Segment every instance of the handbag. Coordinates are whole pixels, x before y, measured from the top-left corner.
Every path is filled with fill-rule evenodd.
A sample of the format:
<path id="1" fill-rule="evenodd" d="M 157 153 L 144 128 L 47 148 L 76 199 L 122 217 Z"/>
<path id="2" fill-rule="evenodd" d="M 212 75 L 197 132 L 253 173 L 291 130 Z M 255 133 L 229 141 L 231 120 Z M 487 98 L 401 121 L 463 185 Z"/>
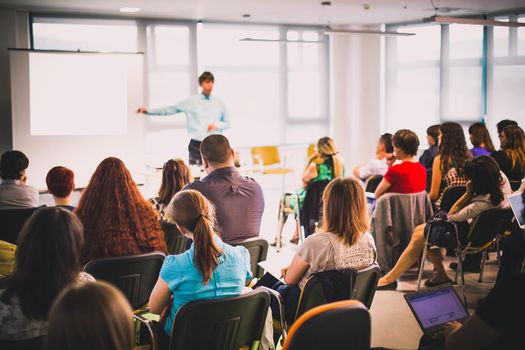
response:
<path id="1" fill-rule="evenodd" d="M 430 246 L 436 246 L 446 248 L 449 250 L 455 249 L 457 246 L 457 229 L 455 223 L 445 218 L 437 217 L 430 220 L 426 225 L 424 231 L 425 237 L 427 241 Z"/>

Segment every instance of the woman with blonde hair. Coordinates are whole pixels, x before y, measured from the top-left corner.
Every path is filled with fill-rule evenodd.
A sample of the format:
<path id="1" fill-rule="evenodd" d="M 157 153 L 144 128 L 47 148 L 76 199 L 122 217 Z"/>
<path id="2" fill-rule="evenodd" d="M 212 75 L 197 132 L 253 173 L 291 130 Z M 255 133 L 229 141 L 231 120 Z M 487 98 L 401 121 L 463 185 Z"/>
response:
<path id="1" fill-rule="evenodd" d="M 93 282 L 80 285 L 72 285 L 63 291 L 54 303 L 50 313 L 48 324 L 48 333 L 45 339 L 45 350 L 131 350 L 133 346 L 133 326 L 131 306 L 122 293 L 114 287 L 104 282 Z"/>
<path id="2" fill-rule="evenodd" d="M 513 191 L 518 190 L 521 184 L 521 180 L 525 177 L 525 132 L 518 126 L 512 125 L 504 128 L 502 131 L 500 139 L 501 141 L 501 150 L 492 153 L 491 156 L 495 159 L 503 173 L 508 177 Z"/>

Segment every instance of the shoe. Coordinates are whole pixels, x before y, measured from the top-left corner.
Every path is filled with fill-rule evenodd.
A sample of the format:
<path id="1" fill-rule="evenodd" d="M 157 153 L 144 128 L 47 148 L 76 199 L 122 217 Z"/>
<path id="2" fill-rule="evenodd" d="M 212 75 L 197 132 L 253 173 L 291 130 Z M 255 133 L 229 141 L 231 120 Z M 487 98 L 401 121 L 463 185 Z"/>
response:
<path id="1" fill-rule="evenodd" d="M 299 240 L 299 238 L 291 238 L 289 242 L 293 244 L 298 244 Z"/>
<path id="2" fill-rule="evenodd" d="M 430 278 L 426 280 L 424 284 L 425 284 L 426 287 L 434 287 L 443 285 L 448 284 L 453 284 L 453 281 L 449 279 L 447 281 L 441 282 L 432 282 L 433 278 Z"/>
<path id="3" fill-rule="evenodd" d="M 480 273 L 480 266 L 467 264 L 463 263 L 462 266 L 464 272 Z M 450 269 L 455 270 L 457 270 L 458 264 L 457 262 L 451 262 L 449 265 Z"/>
<path id="4" fill-rule="evenodd" d="M 270 246 L 275 247 L 277 246 L 277 240 L 275 240 L 269 244 Z"/>
<path id="5" fill-rule="evenodd" d="M 397 281 L 395 281 L 386 285 L 380 286 L 377 287 L 376 290 L 396 290 L 397 288 Z"/>

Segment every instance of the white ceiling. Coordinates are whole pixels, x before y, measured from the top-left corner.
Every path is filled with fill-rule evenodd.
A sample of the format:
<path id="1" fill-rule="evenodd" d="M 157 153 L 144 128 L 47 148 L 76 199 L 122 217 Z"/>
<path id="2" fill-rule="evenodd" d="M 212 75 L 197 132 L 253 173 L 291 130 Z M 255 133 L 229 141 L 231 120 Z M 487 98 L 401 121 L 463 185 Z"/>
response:
<path id="1" fill-rule="evenodd" d="M 0 6 L 38 12 L 100 14 L 114 16 L 126 16 L 119 12 L 120 7 L 139 7 L 143 10 L 137 14 L 127 16 L 140 17 L 184 19 L 210 21 L 228 21 L 261 23 L 316 24 L 348 25 L 359 24 L 376 24 L 418 20 L 435 14 L 430 0 L 332 0 L 330 8 L 321 6 L 321 0 L 0 0 Z M 443 14 L 458 15 L 499 12 L 504 10 L 525 9 L 525 0 L 433 0 L 435 6 L 442 9 Z M 252 15 L 248 20 L 241 17 L 246 13 Z M 364 9 L 364 4 L 370 5 L 368 10 Z"/>

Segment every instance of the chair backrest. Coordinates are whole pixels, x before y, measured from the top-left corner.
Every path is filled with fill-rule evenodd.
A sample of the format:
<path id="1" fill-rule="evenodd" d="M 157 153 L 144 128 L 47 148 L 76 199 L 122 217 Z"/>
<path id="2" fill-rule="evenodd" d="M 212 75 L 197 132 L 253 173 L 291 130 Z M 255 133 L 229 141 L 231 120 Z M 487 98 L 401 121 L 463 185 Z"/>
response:
<path id="1" fill-rule="evenodd" d="M 466 186 L 450 186 L 445 188 L 441 196 L 440 209 L 445 212 L 449 212 L 452 207 L 466 192 Z"/>
<path id="2" fill-rule="evenodd" d="M 0 349 L 5 350 L 39 350 L 43 349 L 43 342 L 44 336 L 39 337 L 21 340 L 12 341 L 0 340 Z"/>
<path id="3" fill-rule="evenodd" d="M 309 144 L 307 150 L 307 159 L 311 159 L 309 158 L 312 157 L 315 152 L 315 146 L 317 145 L 313 144 Z"/>
<path id="4" fill-rule="evenodd" d="M 297 320 L 290 329 L 282 350 L 341 349 L 364 350 L 370 349 L 371 343 L 371 319 L 369 311 L 361 302 L 353 300 L 347 300 L 327 304 L 311 309 Z"/>
<path id="5" fill-rule="evenodd" d="M 324 190 L 330 181 L 317 181 L 309 184 L 307 188 L 305 198 L 301 208 L 300 209 L 300 222 L 304 229 L 305 238 L 314 233 L 315 229 L 315 222 L 320 221 L 321 211 L 323 203 L 322 202 L 322 197 Z"/>
<path id="6" fill-rule="evenodd" d="M 502 209 L 495 208 L 484 211 L 476 219 L 470 226 L 470 230 L 466 241 L 471 244 L 472 247 L 482 247 L 492 241 L 498 234 L 502 234 L 505 229 L 509 226 L 513 216 L 513 213 L 511 208 Z"/>
<path id="7" fill-rule="evenodd" d="M 146 304 L 158 278 L 165 257 L 165 253 L 157 252 L 131 256 L 102 258 L 90 261 L 86 265 L 83 270 L 90 274 L 98 280 L 102 280 L 111 283 L 122 291 L 131 305 L 133 309 L 138 309 Z"/>
<path id="8" fill-rule="evenodd" d="M 21 230 L 24 224 L 38 208 L 24 208 L 22 209 L 1 209 L 0 212 L 0 240 L 2 240 L 13 244 L 17 244 L 18 237 Z"/>
<path id="9" fill-rule="evenodd" d="M 376 189 L 380 183 L 382 181 L 383 177 L 382 175 L 375 175 L 368 177 L 365 181 L 365 186 L 364 184 L 365 190 L 365 192 L 375 192 Z"/>
<path id="10" fill-rule="evenodd" d="M 261 339 L 270 303 L 270 295 L 266 290 L 257 289 L 251 292 L 239 296 L 210 300 L 199 300 L 188 303 L 181 307 L 175 315 L 169 349 L 172 350 L 193 349 L 224 350 L 237 350 L 242 346 Z"/>
<path id="11" fill-rule="evenodd" d="M 369 309 L 370 309 L 376 290 L 378 281 L 380 277 L 381 272 L 379 266 L 375 266 L 364 270 L 358 271 L 354 286 L 353 294 L 352 298 L 361 302 Z"/>
<path id="12" fill-rule="evenodd" d="M 161 226 L 164 232 L 165 238 L 167 245 L 168 249 L 168 253 L 174 255 L 180 254 L 184 252 L 189 249 L 189 243 L 190 239 L 184 236 L 179 230 L 175 224 L 165 222 L 161 222 Z"/>
<path id="13" fill-rule="evenodd" d="M 267 256 L 268 250 L 268 242 L 264 239 L 256 237 L 244 241 L 233 244 L 243 246 L 249 251 L 250 255 L 250 263 L 252 275 L 256 278 L 261 278 L 264 274 L 264 269 L 257 264 L 260 262 L 265 261 Z"/>
<path id="14" fill-rule="evenodd" d="M 252 147 L 251 152 L 254 164 L 257 163 L 262 162 L 262 165 L 265 166 L 277 164 L 280 164 L 279 150 L 277 146 L 260 146 L 256 147 Z"/>

